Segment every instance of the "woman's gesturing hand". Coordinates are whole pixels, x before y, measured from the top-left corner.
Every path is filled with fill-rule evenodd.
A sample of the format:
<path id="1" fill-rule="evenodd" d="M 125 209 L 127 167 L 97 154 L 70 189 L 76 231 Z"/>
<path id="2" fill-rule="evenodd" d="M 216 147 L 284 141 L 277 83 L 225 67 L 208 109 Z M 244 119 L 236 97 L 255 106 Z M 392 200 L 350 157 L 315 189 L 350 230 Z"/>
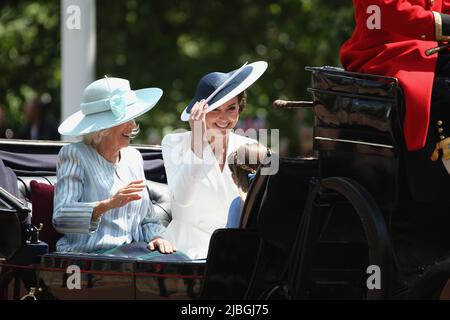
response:
<path id="1" fill-rule="evenodd" d="M 146 185 L 143 180 L 138 180 L 130 182 L 127 186 L 122 188 L 112 197 L 108 200 L 108 204 L 110 209 L 122 207 L 132 201 L 138 200 L 142 198 L 141 193 L 143 189 L 144 189 Z"/>
<path id="2" fill-rule="evenodd" d="M 156 250 L 154 249 L 160 249 L 158 250 L 162 253 L 172 253 L 176 251 L 176 248 L 168 241 L 161 238 L 157 238 L 148 243 L 148 248 L 152 251 Z"/>
<path id="3" fill-rule="evenodd" d="M 92 220 L 98 220 L 102 214 L 111 209 L 119 208 L 129 203 L 129 202 L 138 200 L 142 198 L 141 193 L 146 185 L 144 180 L 136 180 L 131 182 L 126 186 L 120 189 L 117 193 L 107 200 L 99 201 L 97 205 L 94 209 L 92 215 Z"/>

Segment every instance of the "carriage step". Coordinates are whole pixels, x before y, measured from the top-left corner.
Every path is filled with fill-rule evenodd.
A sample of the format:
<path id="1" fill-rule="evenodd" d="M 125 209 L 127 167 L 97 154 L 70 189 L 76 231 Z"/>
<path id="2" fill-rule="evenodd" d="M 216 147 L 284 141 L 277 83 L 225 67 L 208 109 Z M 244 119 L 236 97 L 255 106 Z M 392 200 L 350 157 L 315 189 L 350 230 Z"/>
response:
<path id="1" fill-rule="evenodd" d="M 363 286 L 354 283 L 343 281 L 329 281 L 327 282 L 316 282 L 310 287 L 308 297 L 311 299 L 320 299 L 347 300 L 360 299 L 365 298 L 366 290 Z"/>

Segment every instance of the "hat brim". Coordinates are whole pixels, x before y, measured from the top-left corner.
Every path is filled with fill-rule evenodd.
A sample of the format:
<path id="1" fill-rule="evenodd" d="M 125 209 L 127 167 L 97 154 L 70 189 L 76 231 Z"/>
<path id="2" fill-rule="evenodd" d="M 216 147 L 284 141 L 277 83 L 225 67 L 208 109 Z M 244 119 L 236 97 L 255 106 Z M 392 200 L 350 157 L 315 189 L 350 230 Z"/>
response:
<path id="1" fill-rule="evenodd" d="M 126 112 L 123 117 L 118 118 L 110 111 L 105 111 L 85 116 L 80 110 L 70 116 L 59 126 L 58 130 L 60 134 L 68 136 L 80 136 L 106 129 L 111 128 L 129 121 L 140 116 L 153 108 L 162 96 L 163 92 L 160 88 L 147 88 L 134 91 L 137 98 L 136 102 L 126 107 Z"/>
<path id="2" fill-rule="evenodd" d="M 245 68 L 251 68 L 248 76 L 240 83 L 229 92 L 218 100 L 210 104 L 207 109 L 207 113 L 219 107 L 223 104 L 235 97 L 252 85 L 266 70 L 268 66 L 267 62 L 263 61 L 258 61 L 247 65 Z M 190 117 L 190 112 L 187 111 L 191 108 L 189 104 L 184 110 L 180 117 L 182 121 L 188 121 Z M 194 100 L 191 104 L 196 102 Z M 246 70 L 244 68 L 243 72 Z"/>

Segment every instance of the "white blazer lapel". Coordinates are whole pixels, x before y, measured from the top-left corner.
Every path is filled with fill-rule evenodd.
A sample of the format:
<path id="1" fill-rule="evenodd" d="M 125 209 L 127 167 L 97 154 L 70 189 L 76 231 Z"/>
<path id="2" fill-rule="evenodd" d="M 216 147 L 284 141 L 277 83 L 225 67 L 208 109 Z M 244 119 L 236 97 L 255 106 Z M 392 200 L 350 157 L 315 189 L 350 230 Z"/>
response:
<path id="1" fill-rule="evenodd" d="M 210 145 L 208 143 L 203 151 L 204 160 L 207 165 L 205 165 L 205 170 L 207 170 L 206 175 L 210 183 L 210 187 L 214 189 L 215 192 L 219 192 L 223 191 L 225 187 L 223 179 L 222 174 L 216 158 Z"/>

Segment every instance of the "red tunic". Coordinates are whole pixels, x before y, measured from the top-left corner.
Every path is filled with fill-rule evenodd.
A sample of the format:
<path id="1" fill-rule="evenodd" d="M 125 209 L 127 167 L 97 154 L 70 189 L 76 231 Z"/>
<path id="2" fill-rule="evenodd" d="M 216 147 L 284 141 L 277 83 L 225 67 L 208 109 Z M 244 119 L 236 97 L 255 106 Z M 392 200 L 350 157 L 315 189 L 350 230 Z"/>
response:
<path id="1" fill-rule="evenodd" d="M 365 73 L 392 76 L 398 78 L 401 86 L 405 92 L 406 112 L 404 122 L 404 135 L 408 150 L 418 150 L 424 146 L 427 134 L 430 112 L 430 105 L 437 54 L 426 57 L 425 50 L 437 46 L 435 34 L 435 23 L 432 11 L 446 13 L 450 13 L 450 0 L 353 0 L 356 24 L 352 37 L 343 44 L 340 54 L 342 64 L 346 70 Z M 367 13 L 369 5 L 377 5 L 380 9 L 380 29 L 368 29 L 367 24 L 368 18 L 374 15 L 372 10 Z"/>

